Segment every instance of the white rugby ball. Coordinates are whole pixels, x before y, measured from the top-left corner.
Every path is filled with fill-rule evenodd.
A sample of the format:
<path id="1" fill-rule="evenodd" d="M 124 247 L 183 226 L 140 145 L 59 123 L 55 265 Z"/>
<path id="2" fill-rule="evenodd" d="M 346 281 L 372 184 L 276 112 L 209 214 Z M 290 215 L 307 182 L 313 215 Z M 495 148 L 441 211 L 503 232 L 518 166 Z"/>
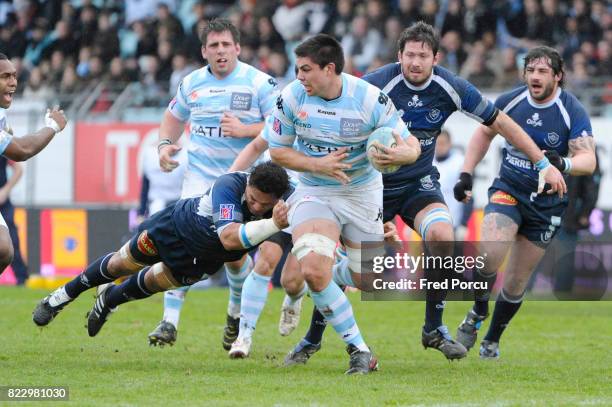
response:
<path id="1" fill-rule="evenodd" d="M 399 165 L 379 166 L 374 162 L 372 155 L 374 152 L 378 151 L 378 144 L 390 148 L 394 148 L 397 144 L 395 139 L 392 133 L 393 129 L 386 127 L 381 127 L 372 132 L 369 136 L 366 149 L 367 151 L 367 157 L 373 167 L 380 172 L 384 174 L 388 174 L 397 171 L 400 167 Z"/>

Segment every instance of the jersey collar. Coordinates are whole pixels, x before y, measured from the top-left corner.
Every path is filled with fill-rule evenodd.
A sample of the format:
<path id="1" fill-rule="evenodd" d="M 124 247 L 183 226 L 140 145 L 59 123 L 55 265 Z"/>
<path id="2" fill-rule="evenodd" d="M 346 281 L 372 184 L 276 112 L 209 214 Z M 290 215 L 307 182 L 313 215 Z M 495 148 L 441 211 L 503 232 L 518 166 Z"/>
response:
<path id="1" fill-rule="evenodd" d="M 425 89 L 428 87 L 432 80 L 434 75 L 434 71 L 432 68 L 432 72 L 430 76 L 425 82 L 423 85 L 419 86 L 415 86 L 409 83 L 409 82 L 404 75 L 402 68 L 400 63 L 400 70 L 402 74 L 402 78 L 406 86 L 410 89 L 414 91 L 420 91 Z"/>
<path id="2" fill-rule="evenodd" d="M 527 94 L 527 99 L 529 104 L 533 107 L 538 109 L 542 109 L 547 108 L 555 104 L 561 95 L 562 89 L 559 87 L 554 97 L 548 102 L 543 104 L 539 103 L 536 102 L 531 96 L 529 92 Z"/>

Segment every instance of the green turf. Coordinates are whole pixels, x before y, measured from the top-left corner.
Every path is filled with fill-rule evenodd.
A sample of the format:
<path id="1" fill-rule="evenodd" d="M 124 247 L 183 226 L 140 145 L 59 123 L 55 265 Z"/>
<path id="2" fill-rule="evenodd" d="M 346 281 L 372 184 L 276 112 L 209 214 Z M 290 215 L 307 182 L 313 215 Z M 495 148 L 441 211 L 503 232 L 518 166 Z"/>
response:
<path id="1" fill-rule="evenodd" d="M 49 327 L 41 330 L 31 322 L 31 310 L 45 292 L 18 288 L 0 288 L 0 333 L 2 340 L 0 355 L 0 385 L 69 386 L 71 405 L 129 406 L 254 405 L 369 405 L 494 405 L 503 406 L 612 405 L 611 367 L 612 363 L 612 302 L 531 302 L 525 303 L 503 339 L 501 361 L 480 361 L 473 350 L 463 361 L 449 363 L 435 350 L 424 350 L 420 344 L 420 329 L 423 316 L 423 304 L 410 302 L 360 302 L 357 294 L 351 295 L 360 328 L 380 359 L 381 371 L 368 376 L 347 378 L 343 374 L 348 362 L 343 346 L 332 330 L 328 330 L 323 349 L 305 366 L 288 369 L 281 367 L 284 355 L 299 338 L 297 332 L 286 338 L 278 336 L 277 325 L 282 292 L 273 291 L 259 323 L 251 357 L 247 360 L 229 360 L 221 344 L 227 297 L 226 290 L 196 291 L 189 294 L 181 322 L 177 344 L 171 348 L 149 348 L 146 337 L 161 318 L 162 295 L 123 305 L 96 338 L 88 338 L 85 327 L 85 314 L 94 301 L 88 292 L 63 311 Z M 464 303 L 448 303 L 445 320 L 453 333 L 468 305 Z M 310 315 L 311 301 L 307 299 L 298 333 L 304 333 Z"/>

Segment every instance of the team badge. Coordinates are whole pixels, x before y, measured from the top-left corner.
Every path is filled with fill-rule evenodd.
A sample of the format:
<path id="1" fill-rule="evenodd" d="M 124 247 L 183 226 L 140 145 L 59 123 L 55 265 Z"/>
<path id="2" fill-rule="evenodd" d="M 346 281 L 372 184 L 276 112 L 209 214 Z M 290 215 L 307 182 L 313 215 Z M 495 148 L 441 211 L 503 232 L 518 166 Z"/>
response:
<path id="1" fill-rule="evenodd" d="M 220 207 L 220 214 L 219 219 L 222 220 L 233 220 L 234 218 L 234 204 L 221 204 Z"/>
<path id="2" fill-rule="evenodd" d="M 434 183 L 430 175 L 428 175 L 420 179 L 422 189 L 428 191 L 434 189 Z"/>
<path id="3" fill-rule="evenodd" d="M 137 245 L 139 251 L 144 254 L 148 256 L 157 256 L 158 252 L 152 240 L 148 236 L 146 229 L 138 236 Z"/>
<path id="4" fill-rule="evenodd" d="M 281 122 L 278 118 L 274 118 L 273 124 L 272 128 L 275 133 L 279 135 L 282 135 L 282 129 Z"/>
<path id="5" fill-rule="evenodd" d="M 490 200 L 491 203 L 505 205 L 515 206 L 518 202 L 516 198 L 509 194 L 505 192 L 497 190 L 491 197 Z"/>
<path id="6" fill-rule="evenodd" d="M 554 132 L 550 132 L 549 134 L 548 132 L 546 139 L 544 140 L 546 144 L 550 147 L 557 147 L 560 143 L 560 137 L 558 134 Z"/>
<path id="7" fill-rule="evenodd" d="M 426 120 L 431 123 L 435 123 L 439 122 L 442 118 L 442 116 L 440 111 L 441 110 L 433 108 L 435 109 L 430 110 L 426 117 Z"/>

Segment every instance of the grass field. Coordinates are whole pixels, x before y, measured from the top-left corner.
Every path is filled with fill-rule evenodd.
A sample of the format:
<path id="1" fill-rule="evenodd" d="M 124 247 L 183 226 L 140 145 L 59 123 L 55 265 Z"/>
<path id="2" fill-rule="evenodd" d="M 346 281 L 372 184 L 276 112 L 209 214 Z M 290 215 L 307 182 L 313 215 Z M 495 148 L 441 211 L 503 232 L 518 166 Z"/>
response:
<path id="1" fill-rule="evenodd" d="M 424 351 L 419 342 L 424 304 L 409 302 L 360 302 L 358 293 L 351 296 L 362 333 L 380 358 L 381 370 L 369 376 L 347 377 L 343 375 L 349 359 L 332 329 L 328 329 L 323 349 L 305 366 L 290 369 L 282 368 L 283 357 L 306 329 L 312 302 L 306 299 L 299 330 L 286 338 L 278 336 L 277 327 L 282 292 L 273 291 L 259 323 L 251 357 L 246 360 L 230 360 L 221 346 L 227 296 L 226 290 L 196 291 L 189 294 L 181 322 L 177 344 L 170 348 L 149 348 L 146 337 L 161 318 L 162 295 L 123 305 L 96 338 L 87 337 L 84 315 L 94 302 L 89 291 L 64 310 L 50 326 L 41 330 L 31 322 L 31 310 L 47 292 L 10 287 L 0 289 L 1 318 L 0 385 L 35 386 L 69 386 L 70 404 L 81 406 L 150 406 L 313 405 L 317 406 L 356 405 L 488 405 L 507 406 L 612 405 L 612 302 L 527 302 L 503 337 L 501 361 L 480 361 L 474 351 L 463 361 L 449 363 L 435 350 Z M 448 303 L 445 320 L 453 332 L 467 308 L 467 303 Z"/>

